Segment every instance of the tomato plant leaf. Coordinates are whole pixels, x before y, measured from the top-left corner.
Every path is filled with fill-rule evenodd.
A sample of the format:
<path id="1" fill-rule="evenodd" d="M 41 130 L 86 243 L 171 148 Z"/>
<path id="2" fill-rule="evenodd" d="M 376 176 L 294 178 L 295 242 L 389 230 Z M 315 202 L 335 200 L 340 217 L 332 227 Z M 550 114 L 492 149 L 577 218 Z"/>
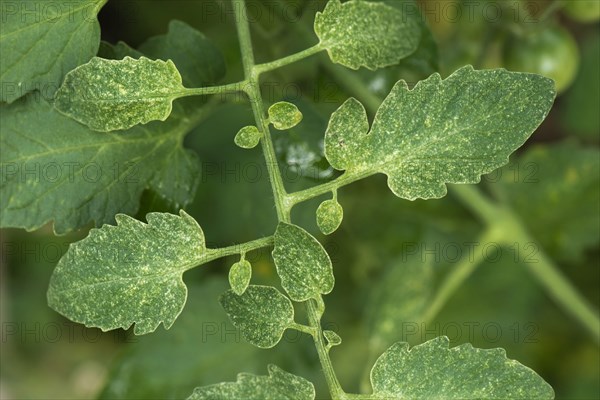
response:
<path id="1" fill-rule="evenodd" d="M 89 63 L 80 66 L 68 73 L 63 84 L 56 94 L 55 107 L 62 113 L 71 117 L 95 130 L 105 132 L 130 128 L 138 124 L 144 124 L 154 120 L 165 121 L 171 113 L 173 100 L 181 96 L 183 90 L 182 79 L 173 61 L 151 60 L 144 57 L 137 59 L 126 57 L 122 60 L 111 60 L 94 57 Z"/>
<path id="2" fill-rule="evenodd" d="M 49 7 L 46 0 L 22 0 L 18 2 L 2 2 L 2 24 L 0 24 L 0 48 L 2 55 L 0 66 L 0 79 L 2 86 L 0 93 L 0 101 L 10 103 L 34 90 L 38 90 L 48 97 L 52 97 L 60 85 L 66 72 L 88 61 L 96 54 L 100 41 L 100 27 L 96 16 L 107 0 L 82 0 L 72 3 L 56 3 Z"/>
<path id="3" fill-rule="evenodd" d="M 409 349 L 409 344 L 400 342 L 393 345 L 378 358 L 371 372 L 371 379 L 375 399 L 413 399 L 417 398 L 438 399 L 471 399 L 494 398 L 527 399 L 551 399 L 555 397 L 552 388 L 532 370 L 516 361 L 507 359 L 504 349 L 478 349 L 469 344 L 465 344 L 449 349 L 449 340 L 445 337 L 439 337 Z"/>
<path id="4" fill-rule="evenodd" d="M 321 244 L 311 235 L 299 226 L 281 222 L 278 226 L 274 238 L 274 249 L 272 254 L 278 274 L 281 279 L 283 287 L 291 298 L 298 302 L 305 301 L 311 298 L 316 298 L 320 295 L 330 293 L 334 286 L 332 263 L 327 253 Z"/>
<path id="5" fill-rule="evenodd" d="M 279 102 L 274 104 L 268 109 L 269 119 L 270 121 L 277 130 L 285 130 L 290 129 L 299 124 L 303 117 L 297 106 L 288 102 Z"/>
<path id="6" fill-rule="evenodd" d="M 256 126 L 245 126 L 239 130 L 234 139 L 235 144 L 240 147 L 246 149 L 250 149 L 256 147 L 259 143 L 262 135 Z"/>
<path id="7" fill-rule="evenodd" d="M 312 383 L 301 377 L 286 372 L 275 365 L 271 364 L 268 367 L 269 376 L 261 376 L 245 373 L 238 374 L 236 382 L 227 382 L 196 388 L 188 400 L 236 399 L 255 400 L 311 400 L 315 398 L 315 389 Z"/>
<path id="8" fill-rule="evenodd" d="M 343 219 L 343 209 L 339 203 L 335 199 L 331 199 L 325 201 L 321 203 L 317 209 L 316 214 L 317 220 L 317 224 L 319 228 L 323 234 L 328 235 L 336 231 L 340 225 Z"/>
<path id="9" fill-rule="evenodd" d="M 323 12 L 318 12 L 315 18 L 314 29 L 320 40 L 321 45 L 326 48 L 332 61 L 352 69 L 363 67 L 373 70 L 379 68 L 396 64 L 416 50 L 420 39 L 420 28 L 413 18 L 408 18 L 401 8 L 393 7 L 383 3 L 375 3 L 359 0 L 353 0 L 343 3 L 338 0 L 329 0 Z"/>
<path id="10" fill-rule="evenodd" d="M 495 175 L 491 175 L 488 179 L 499 179 L 500 185 L 493 185 L 497 192 L 518 214 L 531 233 L 554 258 L 569 261 L 581 261 L 584 257 L 585 250 L 594 248 L 600 242 L 600 216 L 597 211 L 597 206 L 600 202 L 600 187 L 598 183 L 598 171 L 600 171 L 600 153 L 597 148 L 584 147 L 570 142 L 533 147 L 515 159 L 513 163 Z M 561 213 L 551 213 L 547 211 L 561 209 Z"/>
<path id="11" fill-rule="evenodd" d="M 250 263 L 246 260 L 241 260 L 233 264 L 229 272 L 229 281 L 232 289 L 234 293 L 238 295 L 242 295 L 248 287 L 252 274 L 252 267 Z"/>
<path id="12" fill-rule="evenodd" d="M 294 311 L 291 301 L 274 287 L 249 285 L 242 295 L 238 295 L 231 290 L 224 293 L 219 301 L 235 326 L 240 329 L 242 334 L 247 341 L 260 348 L 272 348 L 280 341 L 285 330 L 293 323 Z"/>
<path id="13" fill-rule="evenodd" d="M 17 227 L 33 230 L 54 220 L 54 231 L 60 234 L 79 228 L 94 220 L 97 226 L 114 221 L 114 215 L 118 213 L 134 214 L 138 210 L 140 197 L 144 189 L 151 188 L 176 205 L 184 206 L 192 199 L 198 184 L 199 161 L 196 154 L 181 147 L 181 139 L 194 125 L 197 117 L 182 118 L 178 113 L 164 123 L 158 122 L 132 128 L 125 135 L 118 133 L 97 133 L 59 113 L 46 101 L 18 101 L 0 109 L 2 128 L 0 136 L 0 152 L 2 161 L 0 189 L 0 223 L 2 227 Z"/>
<path id="14" fill-rule="evenodd" d="M 325 153 L 332 166 L 349 174 L 364 175 L 383 173 L 388 176 L 388 186 L 399 197 L 411 200 L 443 197 L 447 192 L 446 183 L 477 183 L 482 175 L 506 164 L 511 153 L 521 146 L 546 117 L 554 101 L 555 91 L 551 80 L 538 75 L 509 72 L 503 69 L 475 71 L 470 65 L 459 70 L 443 81 L 438 73 L 418 83 L 411 91 L 404 81 L 399 81 L 379 108 L 369 133 L 365 108 L 357 101 L 351 98 L 332 115 L 325 139 Z"/>
<path id="15" fill-rule="evenodd" d="M 195 220 L 182 210 L 179 216 L 165 213 L 151 213 L 147 215 L 147 225 L 123 214 L 116 215 L 117 226 L 106 225 L 98 229 L 92 229 L 88 237 L 72 245 L 59 262 L 51 278 L 47 296 L 50 307 L 72 320 L 104 331 L 119 328 L 127 329 L 135 323 L 134 333 L 139 335 L 153 332 L 162 321 L 165 329 L 169 329 L 183 308 L 188 294 L 181 275 L 188 269 L 201 263 L 207 251 L 203 232 Z"/>

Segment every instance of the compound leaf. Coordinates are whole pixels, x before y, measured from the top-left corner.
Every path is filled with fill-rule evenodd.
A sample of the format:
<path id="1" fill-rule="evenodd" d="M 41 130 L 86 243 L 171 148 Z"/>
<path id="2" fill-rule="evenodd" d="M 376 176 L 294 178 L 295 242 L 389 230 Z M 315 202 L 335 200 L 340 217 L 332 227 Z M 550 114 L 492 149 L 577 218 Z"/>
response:
<path id="1" fill-rule="evenodd" d="M 315 398 L 315 389 L 312 383 L 301 377 L 289 373 L 270 363 L 268 367 L 269 376 L 261 376 L 245 373 L 238 374 L 236 382 L 227 382 L 196 388 L 188 400 L 206 400 L 229 399 L 262 400 L 311 400 Z"/>
<path id="2" fill-rule="evenodd" d="M 126 57 L 122 60 L 111 60 L 94 57 L 90 62 L 80 66 L 68 73 L 63 84 L 56 94 L 55 107 L 62 113 L 71 117 L 95 130 L 105 132 L 129 128 L 138 124 L 144 124 L 154 120 L 165 121 L 171 113 L 173 100 L 181 96 L 183 90 L 182 79 L 173 61 L 151 60 L 144 57 L 137 59 Z"/>
<path id="3" fill-rule="evenodd" d="M 315 18 L 314 29 L 320 40 L 321 45 L 326 48 L 332 61 L 352 69 L 364 67 L 372 70 L 396 64 L 402 59 L 408 56 L 416 50 L 420 40 L 420 27 L 414 18 L 408 18 L 402 8 L 394 7 L 384 3 L 377 3 L 358 0 L 352 0 L 342 4 L 339 0 L 330 0 L 323 11 L 318 13 Z"/>
<path id="4" fill-rule="evenodd" d="M 508 399 L 551 399 L 555 396 L 552 388 L 532 370 L 513 360 L 507 359 L 505 351 L 499 348 L 493 349 L 476 349 L 469 344 L 465 344 L 449 349 L 449 340 L 445 337 L 439 337 L 409 349 L 409 344 L 400 342 L 393 345 L 378 358 L 371 372 L 371 381 L 373 388 L 373 399 L 485 399 L 497 398 Z"/>
<path id="5" fill-rule="evenodd" d="M 275 288 L 266 286 L 249 285 L 242 295 L 237 295 L 233 290 L 229 290 L 221 296 L 220 302 L 235 326 L 239 329 L 246 340 L 257 347 L 264 348 L 272 348 L 280 341 L 285 330 L 293 323 L 294 311 L 291 301 Z"/>
<path id="6" fill-rule="evenodd" d="M 88 237 L 72 245 L 59 262 L 51 278 L 47 296 L 50 307 L 73 321 L 100 328 L 104 331 L 119 328 L 127 329 L 135 323 L 134 333 L 139 335 L 153 332 L 161 322 L 168 330 L 184 307 L 188 290 L 182 280 L 182 274 L 188 269 L 202 263 L 207 251 L 203 232 L 195 220 L 182 210 L 179 216 L 165 213 L 151 213 L 147 215 L 147 225 L 123 214 L 116 215 L 117 226 L 105 225 L 101 228 L 91 230 Z"/>
<path id="7" fill-rule="evenodd" d="M 0 66 L 0 79 L 2 86 L 0 93 L 0 101 L 10 103 L 34 90 L 39 90 L 46 96 L 52 97 L 62 81 L 65 73 L 89 60 L 96 54 L 100 41 L 100 27 L 96 16 L 107 0 L 82 0 L 71 3 L 49 3 L 45 0 L 22 0 L 2 3 L 2 24 L 0 24 L 0 51 L 2 55 Z"/>
<path id="8" fill-rule="evenodd" d="M 476 71 L 470 66 L 465 66 L 443 81 L 439 74 L 433 74 L 410 90 L 404 81 L 399 81 L 379 108 L 369 133 L 365 108 L 357 101 L 351 98 L 332 115 L 325 137 L 325 154 L 333 167 L 350 175 L 366 176 L 381 172 L 388 176 L 388 186 L 399 197 L 411 200 L 443 197 L 447 192 L 446 183 L 478 183 L 481 176 L 507 163 L 509 155 L 521 146 L 546 117 L 554 101 L 555 93 L 553 81 L 538 75 L 509 72 L 503 69 Z"/>
<path id="9" fill-rule="evenodd" d="M 292 300 L 299 302 L 318 297 L 318 295 L 330 293 L 334 286 L 334 278 L 331 260 L 322 245 L 311 235 L 303 229 L 295 225 L 282 222 L 278 226 L 274 238 L 274 249 L 272 254 L 278 274 L 281 279 L 283 287 Z"/>

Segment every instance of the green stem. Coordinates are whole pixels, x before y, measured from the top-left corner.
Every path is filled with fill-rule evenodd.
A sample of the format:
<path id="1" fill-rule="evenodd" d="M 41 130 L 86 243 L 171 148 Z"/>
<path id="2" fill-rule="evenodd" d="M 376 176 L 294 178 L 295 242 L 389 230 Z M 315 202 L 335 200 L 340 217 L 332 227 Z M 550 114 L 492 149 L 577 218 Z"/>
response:
<path id="1" fill-rule="evenodd" d="M 284 200 L 287 195 L 279 169 L 275 150 L 271 138 L 268 120 L 265 116 L 264 111 L 264 106 L 260 90 L 259 77 L 255 72 L 254 56 L 250 33 L 249 24 L 245 16 L 245 0 L 233 0 L 238 2 L 240 6 L 235 13 L 236 24 L 240 45 L 245 76 L 247 84 L 245 88 L 245 91 L 249 97 L 257 126 L 262 135 L 261 144 L 266 163 L 275 200 L 277 214 L 279 220 L 289 222 L 291 217 L 284 204 Z"/>
<path id="2" fill-rule="evenodd" d="M 373 175 L 373 172 L 367 171 L 368 172 L 354 173 L 345 173 L 334 180 L 323 184 L 300 191 L 288 194 L 286 200 L 286 206 L 290 209 L 297 204 L 311 199 L 328 193 L 335 192 L 339 188 L 372 175 Z"/>
<path id="3" fill-rule="evenodd" d="M 332 399 L 332 400 L 343 399 L 347 398 L 346 394 L 342 389 L 336 375 L 328 353 L 321 327 L 318 307 L 317 303 L 312 299 L 309 299 L 306 303 L 307 307 L 309 323 L 316 333 L 313 336 L 314 341 L 320 361 Z"/>
<path id="4" fill-rule="evenodd" d="M 207 249 L 204 253 L 200 254 L 198 258 L 189 263 L 183 270 L 188 270 L 211 261 L 228 256 L 245 254 L 247 252 L 259 249 L 265 247 L 273 246 L 274 240 L 273 235 L 268 237 L 262 238 L 247 242 L 242 244 L 238 244 L 222 248 L 214 249 Z"/>
<path id="5" fill-rule="evenodd" d="M 278 221 L 283 222 L 291 222 L 290 207 L 286 205 L 287 193 L 284 187 L 273 144 L 271 139 L 268 121 L 265 117 L 259 82 L 260 71 L 255 68 L 249 25 L 247 19 L 243 16 L 247 15 L 245 0 L 232 0 L 239 3 L 240 7 L 236 9 L 235 15 L 236 25 L 240 42 L 245 78 L 248 83 L 246 90 L 251 102 L 255 120 L 259 129 L 264 134 L 261 143 L 269 174 L 277 211 Z M 333 399 L 345 399 L 345 394 L 338 381 L 326 349 L 320 323 L 321 314 L 319 310 L 320 306 L 315 305 L 310 300 L 306 303 L 308 317 L 312 334 L 328 385 L 330 393 Z M 301 325 L 296 324 L 291 327 L 303 329 Z"/>
<path id="6" fill-rule="evenodd" d="M 318 53 L 324 50 L 324 46 L 320 43 L 309 48 L 299 52 L 283 58 L 267 63 L 256 65 L 254 68 L 254 73 L 257 75 L 283 67 L 293 63 L 304 59 Z"/>
<path id="7" fill-rule="evenodd" d="M 206 95 L 237 93 L 244 92 L 248 84 L 248 81 L 241 81 L 239 82 L 217 86 L 210 87 L 194 88 L 186 88 L 178 97 L 184 97 Z"/>

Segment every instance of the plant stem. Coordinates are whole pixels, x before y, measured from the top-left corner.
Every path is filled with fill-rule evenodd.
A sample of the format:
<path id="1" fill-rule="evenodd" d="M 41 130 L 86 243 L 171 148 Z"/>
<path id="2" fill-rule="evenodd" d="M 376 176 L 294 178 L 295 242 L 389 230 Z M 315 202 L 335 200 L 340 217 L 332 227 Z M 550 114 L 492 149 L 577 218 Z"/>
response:
<path id="1" fill-rule="evenodd" d="M 279 220 L 289 222 L 290 218 L 289 212 L 284 205 L 284 200 L 286 196 L 286 192 L 280 172 L 274 147 L 271 139 L 271 135 L 268 121 L 264 114 L 264 107 L 262 97 L 260 93 L 259 77 L 254 70 L 254 56 L 250 33 L 249 24 L 246 18 L 246 7 L 245 0 L 234 0 L 235 3 L 240 5 L 235 14 L 236 25 L 239 38 L 245 77 L 247 83 L 245 90 L 250 100 L 257 127 L 262 134 L 261 143 L 274 196 L 277 214 Z"/>
<path id="2" fill-rule="evenodd" d="M 320 42 L 312 47 L 291 55 L 271 62 L 257 65 L 254 68 L 254 73 L 257 75 L 276 69 L 283 67 L 306 58 L 318 53 L 324 50 L 324 48 Z"/>
<path id="3" fill-rule="evenodd" d="M 249 25 L 244 16 L 247 15 L 245 0 L 232 0 L 240 6 L 235 13 L 236 25 L 239 37 L 245 76 L 248 83 L 246 90 L 251 102 L 255 120 L 259 129 L 263 134 L 261 141 L 263 151 L 268 169 L 279 222 L 291 222 L 290 207 L 286 205 L 287 193 L 284 187 L 273 144 L 271 139 L 268 121 L 265 117 L 259 82 L 260 69 L 255 68 Z M 325 346 L 320 320 L 322 314 L 319 310 L 319 307 L 310 300 L 306 304 L 309 322 L 316 348 L 323 368 L 330 393 L 333 399 L 345 399 L 345 394 L 338 381 Z M 303 330 L 303 326 L 296 324 L 292 328 Z M 322 298 L 319 304 L 322 305 Z"/>
<path id="4" fill-rule="evenodd" d="M 332 400 L 343 399 L 347 398 L 346 394 L 342 389 L 334 370 L 325 343 L 320 322 L 319 312 L 317 304 L 313 299 L 309 299 L 306 303 L 307 307 L 309 323 L 312 328 L 316 331 L 313 337 L 315 345 L 323 370 Z"/>
<path id="5" fill-rule="evenodd" d="M 374 174 L 370 172 L 356 173 L 345 173 L 332 181 L 300 191 L 288 194 L 286 200 L 286 206 L 290 209 L 297 204 L 336 190 L 336 189 L 372 175 Z"/>
<path id="6" fill-rule="evenodd" d="M 238 244 L 222 248 L 212 249 L 208 249 L 203 253 L 198 256 L 198 258 L 189 263 L 184 269 L 185 270 L 191 269 L 199 265 L 204 264 L 217 259 L 233 255 L 240 254 L 266 247 L 272 246 L 274 241 L 273 235 L 268 237 L 262 238 L 247 242 L 242 244 Z"/>
<path id="7" fill-rule="evenodd" d="M 224 94 L 233 93 L 237 93 L 244 92 L 246 87 L 249 83 L 246 81 L 241 81 L 239 82 L 218 86 L 195 88 L 185 88 L 185 90 L 180 93 L 179 97 L 199 96 L 204 95 Z"/>

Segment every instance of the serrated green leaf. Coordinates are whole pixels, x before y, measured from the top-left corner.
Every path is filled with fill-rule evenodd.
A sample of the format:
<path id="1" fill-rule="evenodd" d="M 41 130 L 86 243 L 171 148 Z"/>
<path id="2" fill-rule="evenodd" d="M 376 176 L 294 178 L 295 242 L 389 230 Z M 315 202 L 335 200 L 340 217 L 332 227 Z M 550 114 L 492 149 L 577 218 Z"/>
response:
<path id="1" fill-rule="evenodd" d="M 236 145 L 242 148 L 249 149 L 256 147 L 259 143 L 262 135 L 256 126 L 247 126 L 242 128 L 241 128 L 234 138 L 234 141 Z"/>
<path id="2" fill-rule="evenodd" d="M 291 301 L 275 288 L 266 286 L 250 285 L 242 295 L 237 295 L 231 290 L 224 293 L 219 301 L 235 326 L 240 329 L 245 339 L 252 344 L 261 348 L 272 348 L 280 341 L 285 330 L 293 323 L 294 311 Z"/>
<path id="3" fill-rule="evenodd" d="M 238 374 L 236 382 L 227 382 L 196 388 L 188 400 L 210 400 L 231 399 L 260 400 L 311 400 L 315 398 L 315 390 L 312 383 L 301 377 L 289 373 L 272 364 L 268 366 L 269 376 L 261 376 L 245 373 Z"/>
<path id="4" fill-rule="evenodd" d="M 278 226 L 274 238 L 274 248 L 272 255 L 284 289 L 293 300 L 299 302 L 305 301 L 311 298 L 316 298 L 320 295 L 330 293 L 335 285 L 331 260 L 322 245 L 311 235 L 299 226 L 281 222 Z"/>
<path id="5" fill-rule="evenodd" d="M 137 50 L 131 47 L 126 43 L 122 41 L 118 41 L 115 45 L 105 41 L 101 41 L 98 51 L 97 57 L 105 59 L 120 60 L 128 56 L 137 59 L 145 55 Z"/>
<path id="6" fill-rule="evenodd" d="M 171 113 L 173 100 L 181 96 L 184 90 L 181 77 L 173 61 L 151 60 L 144 57 L 137 59 L 126 57 L 122 60 L 110 60 L 94 57 L 89 63 L 80 66 L 68 73 L 63 84 L 56 94 L 55 107 L 62 113 L 98 131 L 106 132 L 130 128 L 138 124 L 143 124 L 156 120 L 165 121 Z"/>
<path id="7" fill-rule="evenodd" d="M 0 24 L 0 51 L 2 58 L 0 65 L 0 79 L 2 86 L 0 93 L 0 101 L 10 103 L 32 91 L 39 90 L 46 96 L 52 96 L 60 85 L 66 72 L 90 60 L 97 52 L 100 40 L 100 27 L 96 16 L 107 0 L 82 0 L 72 3 L 60 3 L 48 4 L 47 0 L 21 0 L 2 3 L 2 24 Z"/>
<path id="8" fill-rule="evenodd" d="M 55 232 L 61 234 L 81 227 L 93 220 L 97 226 L 114 221 L 114 215 L 118 213 L 134 214 L 138 210 L 140 197 L 144 189 L 151 188 L 177 206 L 183 206 L 193 198 L 199 181 L 199 159 L 194 153 L 181 147 L 181 139 L 193 126 L 197 117 L 185 119 L 178 113 L 164 123 L 156 122 L 143 127 L 135 127 L 123 134 L 95 132 L 59 113 L 44 101 L 30 101 L 26 99 L 0 108 L 2 127 L 0 135 L 1 172 L 0 193 L 0 223 L 2 227 L 16 227 L 34 230 L 53 220 Z"/>
<path id="9" fill-rule="evenodd" d="M 350 99 L 332 115 L 325 138 L 325 153 L 332 166 L 350 175 L 365 176 L 381 172 L 388 176 L 388 186 L 399 197 L 412 200 L 419 198 L 427 199 L 443 197 L 447 192 L 445 183 L 478 183 L 481 175 L 492 171 L 508 162 L 508 156 L 521 146 L 546 117 L 554 101 L 555 93 L 553 81 L 538 75 L 509 72 L 505 70 L 491 70 L 475 71 L 470 65 L 457 71 L 444 81 L 437 73 L 418 83 L 411 91 L 404 81 L 399 81 L 380 107 L 369 133 L 366 111 L 358 101 Z"/>
<path id="10" fill-rule="evenodd" d="M 339 203 L 335 199 L 330 199 L 325 201 L 321 203 L 317 209 L 316 214 L 317 220 L 317 224 L 319 228 L 323 234 L 328 235 L 336 231 L 340 225 L 343 219 L 343 209 Z"/>
<path id="11" fill-rule="evenodd" d="M 236 295 L 242 295 L 248 287 L 252 274 L 252 267 L 250 263 L 246 260 L 241 260 L 241 261 L 234 263 L 231 268 L 228 275 L 231 288 Z"/>
<path id="12" fill-rule="evenodd" d="M 371 372 L 371 381 L 373 388 L 373 398 L 378 399 L 526 399 L 554 399 L 554 392 L 550 386 L 532 370 L 513 360 L 507 359 L 504 349 L 476 349 L 469 344 L 465 344 L 449 349 L 449 340 L 445 337 L 439 337 L 409 349 L 408 343 L 396 343 L 379 357 Z"/>
<path id="13" fill-rule="evenodd" d="M 153 332 L 161 322 L 167 330 L 171 326 L 183 308 L 187 295 L 187 289 L 182 279 L 183 272 L 201 263 L 207 251 L 203 232 L 195 220 L 182 210 L 179 216 L 163 213 L 151 213 L 147 215 L 147 225 L 123 214 L 116 215 L 117 226 L 105 225 L 101 228 L 91 230 L 87 238 L 73 244 L 59 262 L 51 278 L 47 296 L 49 306 L 73 321 L 100 328 L 104 331 L 119 328 L 127 329 L 135 323 L 134 333 L 139 335 Z"/>
<path id="14" fill-rule="evenodd" d="M 326 48 L 332 61 L 353 69 L 364 67 L 372 70 L 383 67 L 396 64 L 416 50 L 420 39 L 420 28 L 413 18 L 408 18 L 400 8 L 392 7 L 384 3 L 375 3 L 359 0 L 353 0 L 342 3 L 338 0 L 330 0 L 323 11 L 316 14 L 314 29 L 320 40 L 321 45 Z"/>
<path id="15" fill-rule="evenodd" d="M 285 130 L 290 129 L 299 124 L 302 120 L 303 116 L 296 105 L 288 102 L 279 102 L 272 105 L 268 110 L 269 120 L 277 130 Z"/>
<path id="16" fill-rule="evenodd" d="M 554 258 L 567 261 L 582 261 L 586 249 L 591 249 L 598 245 L 600 238 L 600 215 L 597 210 L 600 199 L 599 173 L 600 169 L 600 153 L 597 148 L 567 142 L 551 145 L 533 147 L 514 160 L 510 165 L 488 178 L 492 180 L 498 180 L 501 185 L 493 185 L 500 197 L 516 211 L 530 232 Z M 560 210 L 559 214 L 548 210 Z"/>

